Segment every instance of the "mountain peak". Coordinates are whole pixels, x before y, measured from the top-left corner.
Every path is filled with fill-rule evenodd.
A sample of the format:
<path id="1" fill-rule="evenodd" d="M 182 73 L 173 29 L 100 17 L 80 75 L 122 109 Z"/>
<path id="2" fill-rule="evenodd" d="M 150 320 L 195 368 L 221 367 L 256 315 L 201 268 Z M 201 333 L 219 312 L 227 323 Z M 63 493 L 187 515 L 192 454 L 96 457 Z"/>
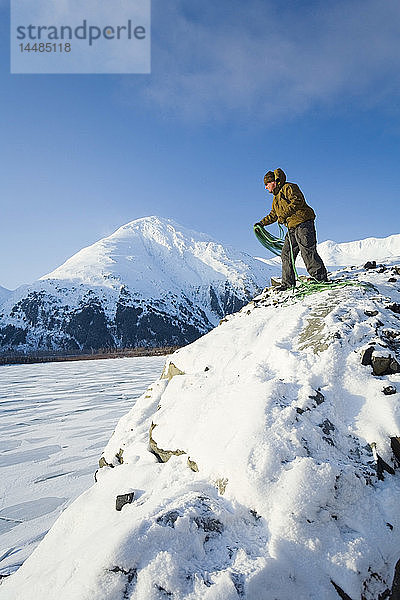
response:
<path id="1" fill-rule="evenodd" d="M 266 284 L 271 274 L 276 274 L 276 268 L 261 264 L 249 255 L 224 246 L 206 235 L 183 227 L 170 219 L 152 216 L 134 220 L 124 225 L 110 235 L 81 250 L 62 265 L 32 285 L 20 288 L 2 304 L 3 317 L 0 323 L 0 347 L 27 352 L 35 350 L 69 350 L 86 351 L 103 347 L 170 346 L 189 343 L 215 326 L 223 316 L 240 308 Z"/>
<path id="2" fill-rule="evenodd" d="M 338 243 L 328 240 L 318 244 L 318 251 L 327 266 L 342 266 L 359 265 L 371 260 L 380 261 L 400 256 L 400 234 L 394 234 L 384 238 L 378 238 L 372 237 L 360 240 Z"/>
<path id="3" fill-rule="evenodd" d="M 81 250 L 52 272 L 42 277 L 41 280 L 69 280 L 85 284 L 110 287 L 118 287 L 122 281 L 141 293 L 157 297 L 167 289 L 180 289 L 197 285 L 206 279 L 210 283 L 224 279 L 237 282 L 249 273 L 258 271 L 257 263 L 252 257 L 224 246 L 205 234 L 184 227 L 172 220 L 155 216 L 138 218 L 122 226 L 110 235 Z"/>

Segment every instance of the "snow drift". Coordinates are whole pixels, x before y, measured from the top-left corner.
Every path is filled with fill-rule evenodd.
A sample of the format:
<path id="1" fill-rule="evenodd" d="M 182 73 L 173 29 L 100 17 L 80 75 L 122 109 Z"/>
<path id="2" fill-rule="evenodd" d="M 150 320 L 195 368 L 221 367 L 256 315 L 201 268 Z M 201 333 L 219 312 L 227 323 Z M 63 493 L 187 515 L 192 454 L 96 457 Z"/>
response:
<path id="1" fill-rule="evenodd" d="M 315 293 L 298 302 L 288 293 L 265 292 L 197 341 L 170 356 L 160 379 L 154 382 L 119 423 L 100 460 L 97 482 L 65 511 L 26 563 L 0 587 L 0 598 L 32 600 L 124 600 L 218 600 L 322 600 L 354 599 L 375 600 L 389 597 L 396 563 L 400 557 L 399 464 L 400 409 L 399 405 L 400 375 L 399 370 L 400 266 L 365 271 L 361 269 L 346 274 L 356 285 Z"/>

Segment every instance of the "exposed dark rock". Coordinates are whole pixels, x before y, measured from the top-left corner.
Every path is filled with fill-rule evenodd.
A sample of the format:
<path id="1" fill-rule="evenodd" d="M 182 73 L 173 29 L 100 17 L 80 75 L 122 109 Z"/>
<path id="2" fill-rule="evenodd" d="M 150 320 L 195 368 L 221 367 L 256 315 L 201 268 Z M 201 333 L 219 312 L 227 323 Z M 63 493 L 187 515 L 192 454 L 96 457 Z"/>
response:
<path id="1" fill-rule="evenodd" d="M 390 369 L 391 357 L 372 356 L 372 360 L 373 374 L 377 376 L 380 376 L 388 373 Z"/>
<path id="2" fill-rule="evenodd" d="M 187 463 L 189 468 L 193 471 L 195 472 L 199 472 L 199 470 L 196 462 L 190 459 L 190 457 L 188 457 Z"/>
<path id="3" fill-rule="evenodd" d="M 390 596 L 391 592 L 388 588 L 386 583 L 379 573 L 375 572 L 370 566 L 368 570 L 369 575 L 368 579 L 363 582 L 363 592 L 361 595 L 361 600 L 366 600 L 372 598 L 372 593 L 375 600 L 388 600 Z M 376 595 L 376 582 L 378 582 L 386 587 L 386 589 L 378 595 Z M 372 583 L 372 589 L 370 588 Z"/>
<path id="4" fill-rule="evenodd" d="M 221 496 L 225 493 L 228 482 L 228 479 L 226 478 L 218 478 L 216 481 L 216 485 L 218 489 L 218 491 Z"/>
<path id="5" fill-rule="evenodd" d="M 400 372 L 400 365 L 397 361 L 393 356 L 389 355 L 390 356 L 373 356 L 372 359 L 373 375 L 379 376 L 393 374 Z"/>
<path id="6" fill-rule="evenodd" d="M 329 444 L 330 445 L 334 447 L 335 446 L 334 442 L 331 437 L 327 436 L 323 436 L 323 440 Z"/>
<path id="7" fill-rule="evenodd" d="M 161 585 L 155 584 L 156 589 L 160 592 L 161 592 L 164 597 L 168 598 L 172 598 L 173 594 L 173 593 L 167 590 L 163 587 Z"/>
<path id="8" fill-rule="evenodd" d="M 397 278 L 391 277 L 388 279 L 388 282 L 393 283 L 397 281 Z"/>
<path id="9" fill-rule="evenodd" d="M 217 519 L 206 515 L 198 517 L 196 516 L 194 519 L 194 521 L 198 527 L 206 532 L 215 532 L 220 534 L 223 532 L 224 528 L 223 524 Z"/>
<path id="10" fill-rule="evenodd" d="M 325 419 L 322 424 L 319 425 L 319 427 L 321 427 L 324 434 L 327 435 L 331 435 L 329 434 L 335 430 L 335 429 L 334 425 L 327 419 Z"/>
<path id="11" fill-rule="evenodd" d="M 392 269 L 394 272 L 396 274 L 400 276 L 400 266 L 398 265 L 394 265 L 392 268 Z"/>
<path id="12" fill-rule="evenodd" d="M 377 265 L 376 266 L 376 261 L 368 261 L 368 262 L 364 264 L 364 269 L 368 269 L 367 270 L 371 269 L 375 269 Z"/>
<path id="13" fill-rule="evenodd" d="M 394 312 L 395 313 L 400 314 L 400 304 L 398 303 L 392 303 L 388 305 L 387 304 L 386 308 Z"/>
<path id="14" fill-rule="evenodd" d="M 170 381 L 174 376 L 179 375 L 185 375 L 185 373 L 175 366 L 175 364 L 171 362 L 168 362 L 168 368 L 166 364 L 160 378 L 161 379 L 167 379 Z"/>
<path id="15" fill-rule="evenodd" d="M 391 395 L 397 393 L 397 389 L 393 386 L 391 385 L 383 388 L 383 390 L 382 390 L 385 395 Z"/>
<path id="16" fill-rule="evenodd" d="M 112 568 L 111 567 L 110 571 L 116 573 L 116 572 L 120 572 L 127 576 L 130 581 L 131 581 L 136 577 L 137 571 L 138 570 L 134 569 L 125 570 L 122 568 L 118 566 L 116 566 Z"/>
<path id="17" fill-rule="evenodd" d="M 115 455 L 119 463 L 119 464 L 123 464 L 123 455 L 124 451 L 121 447 L 116 455 Z"/>
<path id="18" fill-rule="evenodd" d="M 393 580 L 390 598 L 390 600 L 400 600 L 400 560 L 396 563 L 394 578 Z"/>
<path id="19" fill-rule="evenodd" d="M 119 511 L 127 504 L 129 504 L 133 502 L 134 496 L 134 492 L 130 492 L 130 493 L 119 495 L 116 498 L 116 510 Z"/>
<path id="20" fill-rule="evenodd" d="M 259 515 L 255 509 L 250 509 L 250 513 L 256 521 L 259 521 L 261 519 L 261 515 Z"/>
<path id="21" fill-rule="evenodd" d="M 384 329 L 381 333 L 382 337 L 387 343 L 387 344 L 395 353 L 399 348 L 400 350 L 400 328 L 399 330 L 389 329 Z"/>
<path id="22" fill-rule="evenodd" d="M 149 445 L 152 452 L 158 457 L 159 461 L 164 463 L 168 461 L 173 455 L 178 456 L 186 453 L 185 451 L 177 449 L 178 450 L 166 450 L 159 448 L 157 444 L 153 438 L 152 435 L 154 428 L 158 425 L 152 423 L 150 427 L 149 434 Z"/>
<path id="23" fill-rule="evenodd" d="M 317 406 L 323 403 L 325 399 L 324 395 L 319 391 L 321 390 L 316 390 L 316 394 L 314 395 L 309 396 L 310 399 L 315 400 Z"/>
<path id="24" fill-rule="evenodd" d="M 247 301 L 237 296 L 234 290 L 229 283 L 225 281 L 224 292 L 220 291 L 220 303 L 223 311 L 222 315 L 231 314 L 238 311 L 245 305 Z"/>
<path id="25" fill-rule="evenodd" d="M 352 598 L 344 592 L 344 590 L 332 580 L 331 581 L 331 582 L 337 592 L 339 596 L 342 600 L 352 600 Z"/>
<path id="26" fill-rule="evenodd" d="M 107 462 L 104 456 L 102 456 L 99 460 L 99 467 L 102 468 L 107 466 L 108 467 L 114 468 L 114 465 Z"/>
<path id="27" fill-rule="evenodd" d="M 391 448 L 396 461 L 396 467 L 400 466 L 400 438 L 398 437 L 391 437 Z"/>
<path id="28" fill-rule="evenodd" d="M 365 366 L 372 365 L 372 355 L 375 349 L 375 347 L 374 346 L 370 346 L 364 350 L 362 354 L 361 360 L 361 364 Z"/>
<path id="29" fill-rule="evenodd" d="M 219 302 L 217 295 L 214 290 L 213 286 L 210 286 L 209 290 L 210 298 L 210 302 L 211 308 L 221 319 L 224 315 L 224 313 Z"/>
<path id="30" fill-rule="evenodd" d="M 364 313 L 366 316 L 371 317 L 377 316 L 379 313 L 379 311 L 377 310 L 365 310 Z"/>
<path id="31" fill-rule="evenodd" d="M 376 465 L 377 476 L 379 480 L 384 480 L 384 471 L 394 476 L 395 472 L 394 469 L 385 461 L 382 458 L 377 452 L 376 447 L 376 443 L 372 441 L 371 446 Z"/>
<path id="32" fill-rule="evenodd" d="M 157 518 L 156 522 L 160 525 L 165 527 L 166 526 L 173 528 L 174 528 L 176 520 L 180 515 L 179 511 L 173 510 L 172 510 Z"/>
<path id="33" fill-rule="evenodd" d="M 391 373 L 399 373 L 400 371 L 400 365 L 396 359 L 392 359 L 390 366 Z"/>
<path id="34" fill-rule="evenodd" d="M 137 568 L 132 568 L 128 570 L 121 568 L 123 567 L 115 566 L 110 569 L 110 572 L 115 573 L 121 573 L 127 577 L 125 588 L 123 592 L 123 597 L 122 595 L 123 600 L 128 600 L 131 596 L 131 589 L 136 582 L 137 578 Z"/>
<path id="35" fill-rule="evenodd" d="M 236 590 L 239 597 L 240 598 L 244 598 L 245 596 L 245 578 L 243 574 L 241 573 L 233 573 L 235 572 L 231 573 L 231 579 L 234 585 Z"/>

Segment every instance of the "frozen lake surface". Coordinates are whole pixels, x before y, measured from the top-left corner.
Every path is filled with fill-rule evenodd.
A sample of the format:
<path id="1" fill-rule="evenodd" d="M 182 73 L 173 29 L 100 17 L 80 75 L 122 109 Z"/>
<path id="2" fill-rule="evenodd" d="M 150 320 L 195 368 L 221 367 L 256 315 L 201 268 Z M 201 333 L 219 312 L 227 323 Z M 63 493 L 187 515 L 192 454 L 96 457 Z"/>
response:
<path id="1" fill-rule="evenodd" d="M 98 460 L 120 417 L 130 410 L 134 402 L 161 373 L 166 357 L 135 357 L 58 363 L 0 366 L 0 465 L 1 469 L 0 498 L 0 576 L 16 570 L 30 554 L 62 511 L 79 495 L 94 483 L 94 473 L 98 467 Z"/>

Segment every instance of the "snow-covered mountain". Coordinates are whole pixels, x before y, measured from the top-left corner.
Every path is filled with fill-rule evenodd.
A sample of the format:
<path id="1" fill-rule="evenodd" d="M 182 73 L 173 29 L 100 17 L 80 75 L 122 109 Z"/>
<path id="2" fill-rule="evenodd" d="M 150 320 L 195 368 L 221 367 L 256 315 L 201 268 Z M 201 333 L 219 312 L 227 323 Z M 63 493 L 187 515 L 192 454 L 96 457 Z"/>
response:
<path id="1" fill-rule="evenodd" d="M 329 240 L 323 242 L 318 245 L 318 250 L 326 265 L 339 267 L 344 266 L 359 265 L 372 260 L 381 262 L 396 257 L 400 257 L 400 233 L 383 238 L 367 238 L 362 240 L 343 243 L 339 243 Z"/>
<path id="2" fill-rule="evenodd" d="M 12 291 L 0 286 L 0 306 L 12 293 Z"/>
<path id="3" fill-rule="evenodd" d="M 22 286 L 4 301 L 1 307 L 0 330 L 0 349 L 30 352 L 39 350 L 86 351 L 99 348 L 116 347 L 181 345 L 192 341 L 215 326 L 224 315 L 238 310 L 266 284 L 275 268 L 261 264 L 249 255 L 221 245 L 206 235 L 182 227 L 170 220 L 156 217 L 146 217 L 128 223 L 111 235 L 80 251 L 55 270 L 31 285 Z"/>
<path id="4" fill-rule="evenodd" d="M 205 336 L 168 357 L 161 379 L 154 382 L 119 423 L 102 456 L 96 483 L 68 507 L 24 565 L 0 585 L 0 597 L 10 600 L 125 600 L 295 600 L 374 600 L 399 597 L 399 576 L 391 594 L 396 564 L 400 557 L 400 404 L 400 264 L 372 270 L 349 270 L 342 285 L 298 299 L 290 293 L 264 292 Z M 341 272 L 333 277 L 341 282 Z"/>
<path id="5" fill-rule="evenodd" d="M 317 245 L 318 251 L 328 269 L 349 266 L 358 266 L 374 260 L 380 262 L 400 257 L 400 234 L 395 234 L 384 238 L 367 238 L 362 240 L 340 243 L 328 240 Z M 257 259 L 271 266 L 275 264 L 280 264 L 280 257 L 276 258 L 266 259 L 262 257 L 257 257 Z M 295 265 L 304 269 L 304 263 L 299 255 Z"/>

